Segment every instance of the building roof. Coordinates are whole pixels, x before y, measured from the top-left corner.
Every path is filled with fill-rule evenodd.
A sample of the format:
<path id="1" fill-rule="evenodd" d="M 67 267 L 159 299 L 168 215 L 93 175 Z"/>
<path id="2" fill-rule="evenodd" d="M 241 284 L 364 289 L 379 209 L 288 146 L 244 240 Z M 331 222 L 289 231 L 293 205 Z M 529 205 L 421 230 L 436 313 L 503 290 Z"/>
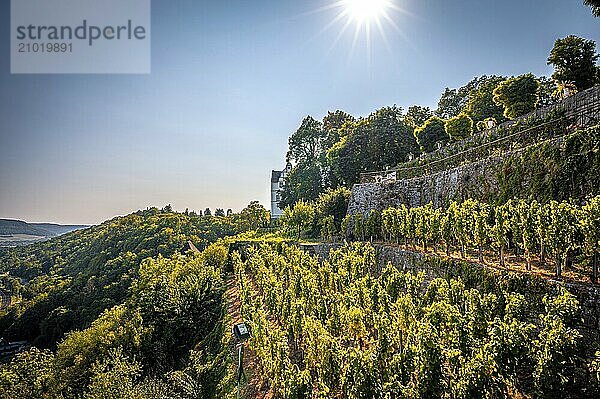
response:
<path id="1" fill-rule="evenodd" d="M 273 170 L 272 173 L 272 174 L 271 182 L 274 183 L 280 182 L 279 181 L 283 173 L 283 171 L 277 171 Z"/>

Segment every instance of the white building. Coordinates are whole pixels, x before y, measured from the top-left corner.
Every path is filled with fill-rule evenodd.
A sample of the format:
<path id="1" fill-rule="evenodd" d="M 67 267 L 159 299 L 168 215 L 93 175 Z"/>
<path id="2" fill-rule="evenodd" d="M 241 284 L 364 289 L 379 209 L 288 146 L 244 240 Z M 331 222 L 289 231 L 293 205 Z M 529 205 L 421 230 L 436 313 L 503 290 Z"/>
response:
<path id="1" fill-rule="evenodd" d="M 285 169 L 281 171 L 277 171 L 273 170 L 271 177 L 271 219 L 279 219 L 283 214 L 283 210 L 280 209 L 278 205 L 281 199 L 281 192 L 283 191 L 285 184 L 285 179 L 292 169 L 292 165 L 288 162 Z"/>

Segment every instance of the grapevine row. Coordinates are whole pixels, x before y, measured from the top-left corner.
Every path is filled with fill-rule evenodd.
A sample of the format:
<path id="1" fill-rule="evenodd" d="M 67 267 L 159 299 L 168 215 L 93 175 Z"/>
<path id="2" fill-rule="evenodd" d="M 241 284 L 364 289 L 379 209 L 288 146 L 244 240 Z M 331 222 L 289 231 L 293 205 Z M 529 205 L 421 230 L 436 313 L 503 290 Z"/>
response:
<path id="1" fill-rule="evenodd" d="M 374 210 L 366 215 L 359 213 L 345 216 L 341 226 L 341 234 L 348 240 L 364 241 L 380 239 L 390 243 L 420 246 L 426 251 L 431 244 L 436 252 L 443 246 L 449 255 L 454 245 L 458 247 L 463 258 L 467 249 L 477 250 L 480 262 L 484 262 L 484 251 L 489 250 L 496 252 L 501 267 L 505 265 L 505 253 L 508 248 L 514 249 L 516 253 L 524 256 L 529 271 L 535 257 L 545 264 L 547 257 L 554 260 L 557 277 L 561 276 L 564 265 L 572 262 L 577 258 L 580 262 L 592 265 L 592 281 L 598 282 L 598 255 L 600 251 L 600 195 L 582 206 L 564 202 L 551 201 L 547 204 L 541 204 L 536 201 L 513 200 L 496 207 L 471 199 L 461 203 L 451 202 L 448 207 L 435 209 L 431 204 L 422 207 L 408 208 L 403 205 L 397 208 L 390 208 L 381 212 Z M 331 227 L 324 223 L 323 238 L 330 238 L 333 234 Z"/>
<path id="2" fill-rule="evenodd" d="M 465 286 L 462 281 L 437 279 L 426 284 L 423 276 L 402 272 L 390 265 L 377 274 L 375 251 L 371 245 L 357 243 L 331 253 L 327 261 L 319 261 L 295 247 L 265 245 L 250 251 L 245 261 L 234 255 L 241 295 L 242 313 L 253 330 L 250 345 L 257 357 L 261 374 L 276 398 L 357 398 L 506 397 L 509 392 L 543 396 L 568 392 L 591 393 L 597 388 L 588 371 L 590 366 L 580 357 L 579 334 L 571 325 L 578 311 L 577 300 L 565 291 L 536 302 L 517 292 L 484 292 Z M 582 371 L 582 380 L 561 378 L 565 375 L 575 375 L 575 369 Z"/>

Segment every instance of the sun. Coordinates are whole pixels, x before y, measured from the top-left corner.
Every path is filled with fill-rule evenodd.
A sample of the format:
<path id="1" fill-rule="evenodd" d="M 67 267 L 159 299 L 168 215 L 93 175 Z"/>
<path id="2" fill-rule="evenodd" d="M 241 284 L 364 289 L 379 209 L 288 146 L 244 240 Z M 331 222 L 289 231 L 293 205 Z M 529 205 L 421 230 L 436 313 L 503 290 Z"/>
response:
<path id="1" fill-rule="evenodd" d="M 361 24 L 375 21 L 384 16 L 392 4 L 390 0 L 344 0 L 342 4 L 350 18 Z"/>
<path id="2" fill-rule="evenodd" d="M 303 14 L 310 15 L 323 12 L 331 12 L 333 16 L 332 20 L 313 37 L 317 38 L 334 27 L 338 27 L 339 31 L 330 47 L 330 51 L 346 36 L 351 36 L 351 49 L 348 56 L 352 57 L 360 42 L 365 42 L 366 58 L 370 65 L 371 62 L 374 40 L 380 38 L 390 54 L 392 54 L 391 45 L 388 39 L 389 27 L 406 40 L 406 35 L 401 31 L 399 23 L 399 14 L 413 16 L 408 11 L 398 5 L 402 0 L 320 0 L 329 4 Z"/>

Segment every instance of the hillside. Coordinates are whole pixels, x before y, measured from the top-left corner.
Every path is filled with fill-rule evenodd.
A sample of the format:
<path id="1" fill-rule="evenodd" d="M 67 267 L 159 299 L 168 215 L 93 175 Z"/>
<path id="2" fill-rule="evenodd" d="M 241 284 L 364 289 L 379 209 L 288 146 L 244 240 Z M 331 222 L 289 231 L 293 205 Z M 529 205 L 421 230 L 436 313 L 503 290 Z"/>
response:
<path id="1" fill-rule="evenodd" d="M 31 397 L 79 397 L 84 392 L 106 393 L 106 381 L 116 384 L 123 397 L 133 397 L 133 387 L 126 385 L 143 376 L 148 378 L 146 390 L 166 389 L 170 371 L 181 370 L 183 381 L 170 381 L 167 389 L 186 391 L 185 378 L 193 378 L 198 382 L 197 390 L 210 398 L 223 369 L 210 364 L 211 358 L 220 354 L 223 349 L 220 344 L 224 283 L 222 274 L 228 250 L 210 243 L 247 228 L 247 215 L 242 214 L 229 217 L 205 217 L 152 208 L 123 217 L 119 217 L 96 226 L 29 246 L 9 249 L 0 259 L 0 289 L 11 294 L 15 300 L 8 310 L 0 314 L 0 336 L 12 341 L 27 340 L 34 348 L 16 356 L 10 365 L 0 366 L 0 398 Z M 191 246 L 205 249 L 201 256 L 189 250 Z M 203 346 L 202 353 L 190 350 Z M 113 372 L 128 374 L 116 377 Z M 45 381 L 37 385 L 32 380 Z M 267 212 L 262 209 L 263 221 Z"/>
<path id="2" fill-rule="evenodd" d="M 0 219 L 0 235 L 7 236 L 21 234 L 42 237 L 47 237 L 51 235 L 49 231 L 39 226 L 35 226 L 27 223 L 23 221 L 4 219 Z"/>
<path id="3" fill-rule="evenodd" d="M 53 237 L 89 227 L 84 225 L 63 225 L 47 223 L 28 223 L 20 220 L 0 219 L 0 235 L 28 235 L 42 237 Z"/>
<path id="4" fill-rule="evenodd" d="M 2 248 L 28 245 L 54 237 L 89 227 L 82 225 L 62 225 L 47 223 L 29 223 L 18 220 L 0 219 L 0 249 Z"/>
<path id="5" fill-rule="evenodd" d="M 39 347 L 54 347 L 66 332 L 88 326 L 105 310 L 122 303 L 129 295 L 129 290 L 137 274 L 137 268 L 144 259 L 158 256 L 169 257 L 176 253 L 186 253 L 189 240 L 201 249 L 221 237 L 235 233 L 231 222 L 224 218 L 207 218 L 150 210 L 111 220 L 100 225 L 55 238 L 49 241 L 10 250 L 0 258 L 0 273 L 8 273 L 7 279 L 13 295 L 20 299 L 20 303 L 12 307 L 7 315 L 0 319 L 0 335 L 12 340 L 29 340 Z"/>

